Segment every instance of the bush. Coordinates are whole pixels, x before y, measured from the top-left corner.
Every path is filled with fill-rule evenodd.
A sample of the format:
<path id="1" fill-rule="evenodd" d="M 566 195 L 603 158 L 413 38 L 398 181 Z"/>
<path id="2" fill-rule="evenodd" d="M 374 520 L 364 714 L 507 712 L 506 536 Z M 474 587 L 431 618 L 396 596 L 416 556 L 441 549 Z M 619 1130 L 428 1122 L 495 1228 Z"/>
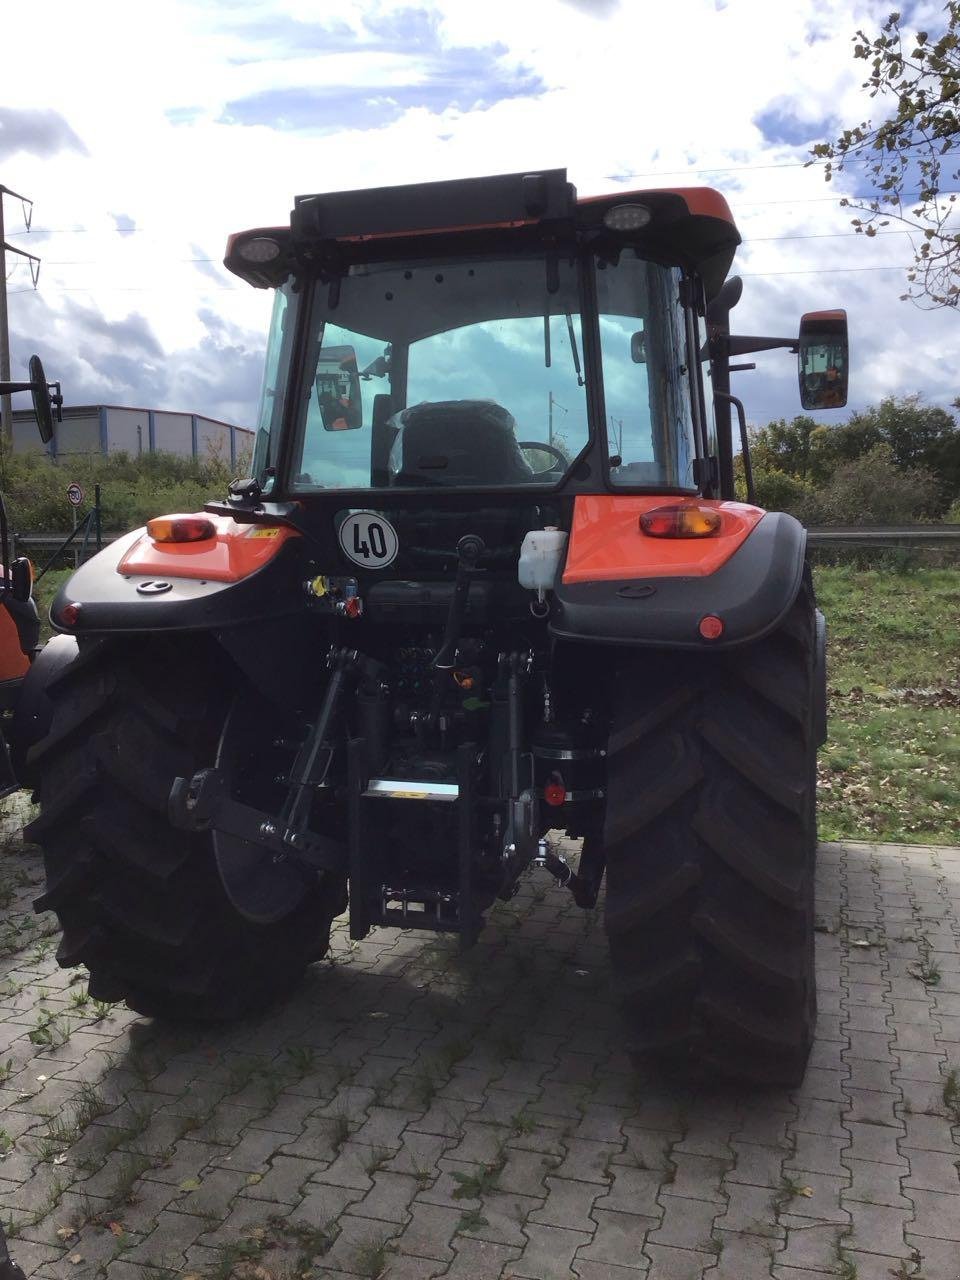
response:
<path id="1" fill-rule="evenodd" d="M 100 483 L 103 530 L 122 533 L 157 515 L 199 510 L 206 501 L 223 496 L 233 475 L 230 467 L 217 457 L 194 459 L 159 452 L 134 458 L 124 453 L 75 457 L 61 465 L 40 454 L 11 455 L 0 451 L 0 478 L 7 507 L 10 527 L 18 533 L 66 533 L 72 525 L 71 511 L 66 498 L 66 485 L 75 480 L 85 489 L 86 497 L 81 516 L 93 505 L 95 484 Z"/>
<path id="2" fill-rule="evenodd" d="M 934 516 L 941 500 L 941 486 L 936 475 L 922 467 L 906 468 L 897 466 L 890 445 L 880 444 L 872 448 L 861 458 L 841 464 L 817 494 L 818 518 L 821 522 L 841 525 L 902 524 Z"/>
<path id="3" fill-rule="evenodd" d="M 811 485 L 778 469 L 754 468 L 753 475 L 756 500 L 758 505 L 768 510 L 789 512 L 802 518 L 815 493 Z M 742 469 L 738 469 L 737 482 L 738 498 L 746 501 L 746 485 L 742 475 Z"/>

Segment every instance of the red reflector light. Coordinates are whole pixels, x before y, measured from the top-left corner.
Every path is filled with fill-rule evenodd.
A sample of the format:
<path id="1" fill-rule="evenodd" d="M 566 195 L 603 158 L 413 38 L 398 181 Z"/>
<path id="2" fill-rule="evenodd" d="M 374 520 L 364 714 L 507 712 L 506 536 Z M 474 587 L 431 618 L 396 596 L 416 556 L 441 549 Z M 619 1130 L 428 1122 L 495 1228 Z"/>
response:
<path id="1" fill-rule="evenodd" d="M 659 507 L 640 515 L 641 531 L 648 536 L 670 538 L 686 538 L 711 536 L 719 531 L 722 523 L 720 512 L 710 507 L 691 503 Z"/>
<path id="2" fill-rule="evenodd" d="M 556 807 L 563 805 L 566 799 L 566 788 L 562 782 L 553 781 L 546 784 L 544 788 L 544 799 L 547 804 Z"/>
<path id="3" fill-rule="evenodd" d="M 69 602 L 60 610 L 60 620 L 63 625 L 72 626 L 76 625 L 81 612 L 81 607 L 80 603 L 74 602 Z"/>
<path id="4" fill-rule="evenodd" d="M 721 636 L 724 630 L 724 623 L 722 619 L 715 615 L 706 615 L 700 621 L 698 629 L 700 634 L 704 639 L 711 640 L 716 640 Z"/>
<path id="5" fill-rule="evenodd" d="M 173 543 L 192 542 L 213 539 L 216 535 L 216 529 L 209 517 L 176 515 L 156 518 L 149 521 L 146 526 L 148 535 L 157 543 Z"/>

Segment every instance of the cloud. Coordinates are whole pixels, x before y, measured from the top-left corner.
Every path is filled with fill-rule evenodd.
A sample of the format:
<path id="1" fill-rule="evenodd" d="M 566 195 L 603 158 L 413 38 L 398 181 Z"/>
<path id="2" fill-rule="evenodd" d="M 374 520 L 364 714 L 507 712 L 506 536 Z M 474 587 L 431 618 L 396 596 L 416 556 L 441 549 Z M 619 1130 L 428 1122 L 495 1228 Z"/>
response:
<path id="1" fill-rule="evenodd" d="M 565 165 L 582 195 L 674 185 L 715 185 L 727 194 L 746 242 L 738 266 L 747 286 L 735 319 L 741 332 L 793 334 L 802 310 L 847 306 L 855 359 L 850 390 L 856 404 L 918 389 L 945 405 L 956 395 L 952 371 L 960 362 L 960 334 L 953 314 L 924 315 L 898 302 L 911 253 L 907 236 L 853 237 L 838 199 L 862 182 L 853 171 L 827 186 L 820 171 L 803 167 L 811 137 L 828 121 L 855 124 L 877 106 L 861 89 L 865 67 L 852 59 L 851 37 L 859 26 L 875 29 L 887 14 L 878 0 L 764 0 L 674 0 L 670 6 L 630 3 L 523 5 L 514 0 L 339 0 L 334 8 L 277 0 L 162 0 L 163 21 L 147 8 L 108 0 L 110 20 L 93 29 L 82 6 L 34 0 L 35 21 L 58 27 L 40 78 L 28 60 L 6 59 L 4 99 L 18 104 L 17 118 L 60 122 L 82 145 L 64 145 L 53 165 L 43 149 L 23 150 L 2 177 L 37 200 L 35 225 L 50 232 L 10 240 L 43 256 L 39 293 L 10 291 L 10 315 L 21 363 L 36 347 L 72 402 L 106 399 L 197 411 L 250 424 L 255 412 L 271 295 L 245 287 L 217 267 L 229 231 L 285 224 L 296 192 L 357 188 Z M 795 369 L 788 355 L 760 354 L 756 373 L 734 376 L 752 421 L 798 412 Z M 942 28 L 941 0 L 926 0 L 911 13 L 933 31 Z M 684 33 L 682 85 L 676 71 L 677 32 Z M 11 141 L 0 112 L 0 157 Z M 150 47 L 150 59 L 131 59 L 129 49 Z"/>
<path id="2" fill-rule="evenodd" d="M 222 119 L 227 124 L 264 125 L 275 129 L 327 133 L 353 129 L 370 130 L 397 121 L 408 111 L 420 108 L 437 115 L 453 108 L 463 112 L 487 109 L 496 103 L 513 98 L 541 95 L 547 88 L 539 78 L 523 68 L 502 68 L 486 50 L 459 50 L 448 55 L 441 65 L 428 67 L 420 83 L 377 86 L 328 85 L 309 88 L 278 88 L 227 103 Z"/>
<path id="3" fill-rule="evenodd" d="M 563 2 L 593 17 L 608 17 L 618 9 L 620 0 L 563 0 Z"/>
<path id="4" fill-rule="evenodd" d="M 202 336 L 195 342 L 168 350 L 161 346 L 145 318 L 135 312 L 112 321 L 92 305 L 69 300 L 63 310 L 50 306 L 41 295 L 32 295 L 28 324 L 20 320 L 11 327 L 11 368 L 25 371 L 30 354 L 40 352 L 49 378 L 61 381 L 66 404 L 117 404 L 195 412 L 251 426 L 263 367 L 262 334 L 230 321 L 214 311 L 202 308 L 194 315 Z"/>
<path id="5" fill-rule="evenodd" d="M 0 107 L 0 160 L 5 160 L 21 152 L 44 158 L 52 156 L 64 150 L 72 150 L 86 155 L 86 147 L 64 118 L 56 111 L 49 109 L 23 109 Z"/>

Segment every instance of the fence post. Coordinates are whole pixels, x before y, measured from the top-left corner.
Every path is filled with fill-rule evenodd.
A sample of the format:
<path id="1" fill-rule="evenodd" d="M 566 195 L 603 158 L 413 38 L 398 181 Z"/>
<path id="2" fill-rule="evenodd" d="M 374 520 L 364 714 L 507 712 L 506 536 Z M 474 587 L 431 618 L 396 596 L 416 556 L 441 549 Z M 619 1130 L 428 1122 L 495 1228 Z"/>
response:
<path id="1" fill-rule="evenodd" d="M 95 499 L 94 503 L 95 517 L 95 528 L 96 546 L 98 554 L 102 549 L 102 533 L 101 510 L 101 487 L 99 483 L 95 485 Z"/>

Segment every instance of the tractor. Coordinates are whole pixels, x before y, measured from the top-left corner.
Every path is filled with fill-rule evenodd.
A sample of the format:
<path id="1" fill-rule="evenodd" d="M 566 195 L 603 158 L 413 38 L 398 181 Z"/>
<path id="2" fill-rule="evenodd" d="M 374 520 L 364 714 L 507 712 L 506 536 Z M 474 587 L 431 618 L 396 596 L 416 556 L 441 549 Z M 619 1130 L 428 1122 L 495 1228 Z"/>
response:
<path id="1" fill-rule="evenodd" d="M 847 396 L 846 314 L 838 310 L 808 314 L 793 338 L 732 336 L 729 317 L 741 284 L 727 276 L 740 238 L 724 197 L 709 188 L 641 191 L 580 199 L 563 169 L 296 197 L 289 224 L 231 236 L 224 264 L 246 283 L 276 291 L 251 473 L 201 511 L 153 519 L 80 567 L 50 609 L 57 632 L 27 679 L 31 737 L 23 774 L 41 805 L 28 837 L 44 848 L 47 887 L 37 906 L 60 916 L 59 963 L 89 968 L 91 994 L 161 1018 L 229 1020 L 281 1000 L 328 947 L 332 922 L 345 911 L 353 940 L 380 926 L 454 933 L 468 947 L 530 867 L 544 868 L 588 910 L 602 890 L 612 969 L 634 1052 L 755 1081 L 797 1083 L 803 1073 L 815 1026 L 814 905 L 816 751 L 825 734 L 825 630 L 814 599 L 801 524 L 754 505 L 744 407 L 730 392 L 731 357 L 781 346 L 797 353 L 803 405 L 835 407 Z M 576 866 L 560 856 L 557 832 L 580 840 Z M 736 472 L 742 465 L 747 501 L 737 501 Z"/>
<path id="2" fill-rule="evenodd" d="M 6 506 L 0 493 L 0 799 L 19 789 L 18 777 L 20 760 L 17 737 L 18 721 L 17 708 L 25 676 L 39 649 L 40 635 L 39 615 L 33 596 L 33 566 L 27 557 L 12 558 Z M 62 422 L 62 396 L 59 383 L 48 384 L 42 362 L 38 355 L 32 355 L 28 365 L 29 381 L 0 381 L 0 397 L 26 390 L 30 392 L 41 441 L 45 444 L 52 440 L 54 416 Z"/>

